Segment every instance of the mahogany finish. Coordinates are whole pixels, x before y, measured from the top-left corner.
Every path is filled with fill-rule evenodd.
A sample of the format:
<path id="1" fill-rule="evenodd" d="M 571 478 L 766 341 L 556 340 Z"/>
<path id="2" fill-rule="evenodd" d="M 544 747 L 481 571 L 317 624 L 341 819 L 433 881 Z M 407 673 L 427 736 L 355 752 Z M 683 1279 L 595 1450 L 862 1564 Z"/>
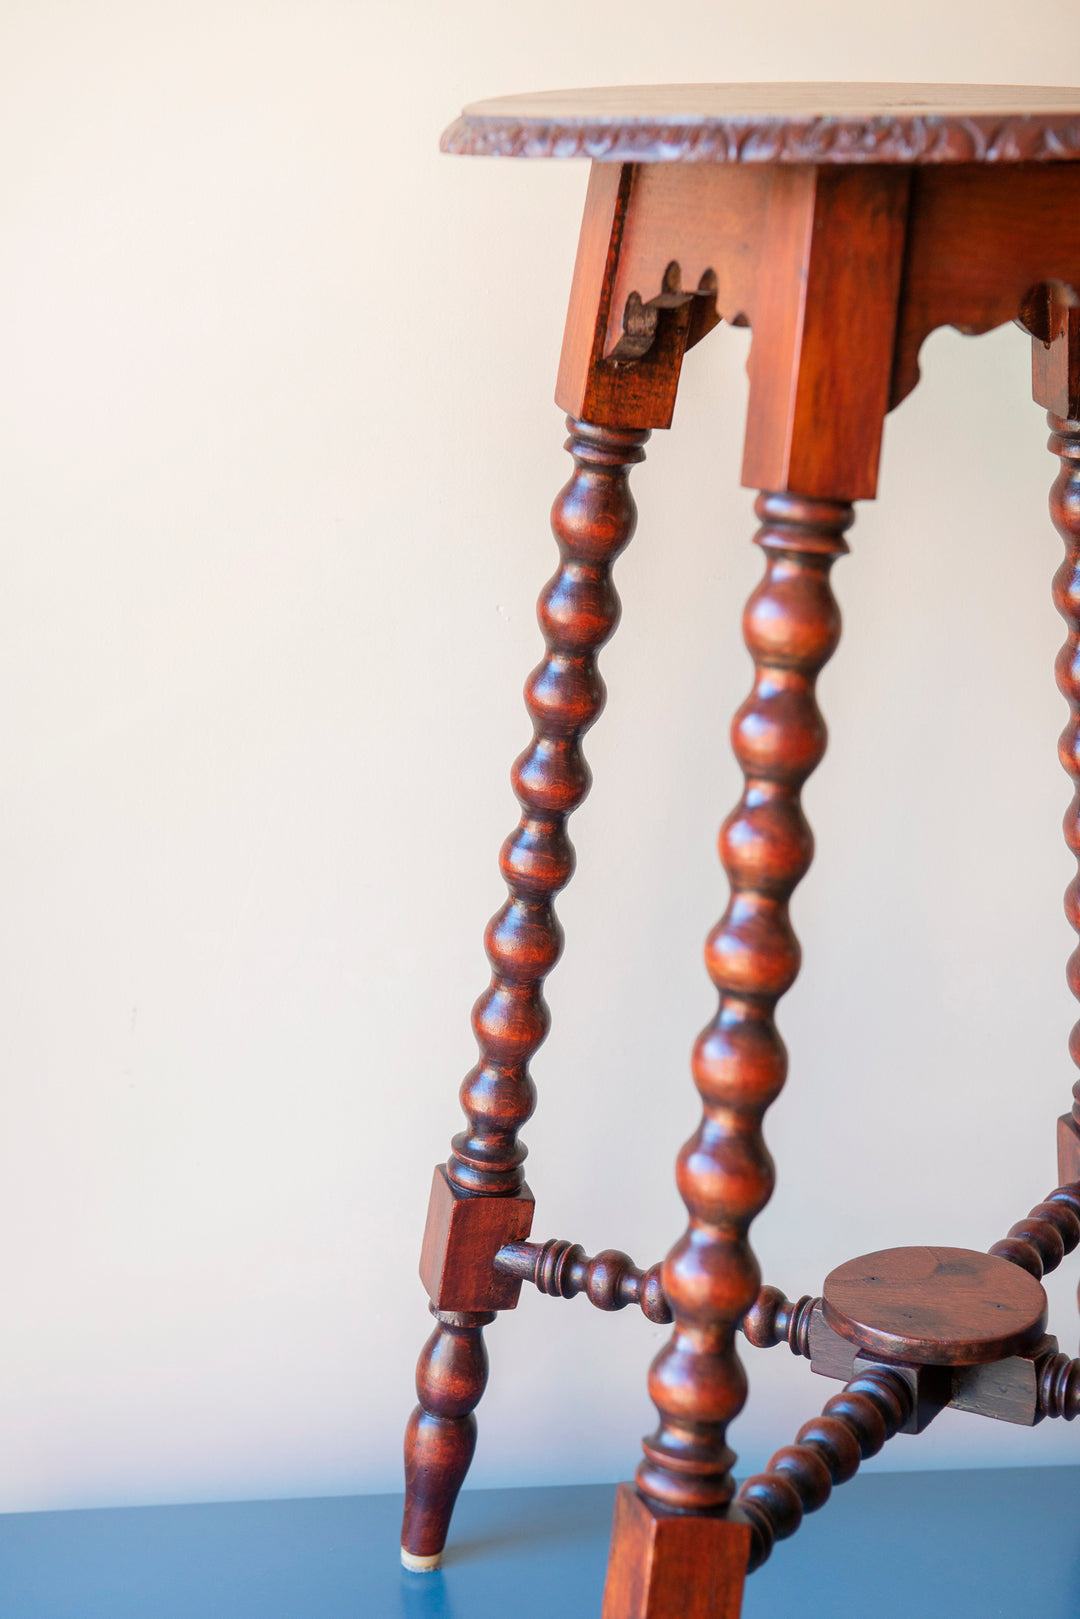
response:
<path id="1" fill-rule="evenodd" d="M 435 1313 L 436 1327 L 424 1347 L 417 1366 L 416 1385 L 419 1403 L 408 1422 L 405 1441 L 406 1498 L 402 1536 L 402 1557 L 406 1566 L 419 1571 L 438 1567 L 452 1510 L 475 1450 L 477 1427 L 474 1411 L 487 1383 L 488 1363 L 481 1330 L 495 1318 L 493 1313 Z"/>
<path id="2" fill-rule="evenodd" d="M 638 1489 L 656 1505 L 690 1512 L 722 1508 L 735 1492 L 725 1431 L 746 1400 L 746 1379 L 733 1343 L 737 1327 L 757 1297 L 761 1276 L 748 1241 L 749 1225 L 771 1195 L 774 1170 L 760 1131 L 763 1114 L 783 1086 L 788 1059 L 773 1016 L 776 1003 L 797 977 L 800 951 L 788 915 L 788 899 L 810 863 L 814 841 L 800 804 L 800 787 L 823 756 L 827 732 L 815 698 L 815 678 L 838 644 L 841 616 L 828 582 L 832 563 L 848 549 L 842 534 L 853 519 L 850 505 L 765 494 L 755 507 L 763 523 L 755 538 L 766 554 L 765 575 L 743 614 L 744 638 L 755 664 L 754 688 L 733 722 L 732 743 L 746 780 L 742 799 L 721 830 L 720 851 L 732 892 L 727 910 L 706 944 L 706 965 L 720 996 L 716 1015 L 697 1040 L 691 1066 L 704 1109 L 701 1125 L 679 1155 L 676 1178 L 690 1217 L 687 1232 L 664 1261 L 663 1286 L 675 1319 L 674 1334 L 650 1369 L 649 1391 L 661 1419 L 637 1472 Z"/>
<path id="3" fill-rule="evenodd" d="M 1025 1219 L 1013 1225 L 1005 1238 L 991 1246 L 989 1253 L 1022 1267 L 1037 1279 L 1056 1268 L 1065 1256 L 1080 1244 L 1080 1178 L 1068 1184 L 1058 1187 L 1044 1201 L 1033 1208 Z"/>
<path id="4" fill-rule="evenodd" d="M 794 1354 L 810 1358 L 810 1328 L 814 1306 L 820 1302 L 806 1294 L 793 1304 L 777 1287 L 765 1286 L 759 1293 L 757 1298 L 740 1323 L 741 1329 L 749 1342 L 756 1347 L 773 1347 L 785 1341 Z"/>
<path id="5" fill-rule="evenodd" d="M 632 536 L 636 512 L 627 485 L 629 469 L 643 459 L 646 433 L 605 430 L 570 420 L 568 445 L 575 471 L 553 506 L 552 522 L 561 564 L 539 599 L 538 614 L 548 653 L 526 683 L 525 700 L 534 728 L 533 741 L 513 766 L 512 778 L 523 816 L 500 853 L 509 898 L 487 927 L 485 942 L 494 977 L 472 1012 L 481 1057 L 460 1088 L 468 1129 L 455 1137 L 449 1163 L 436 1170 L 422 1260 L 422 1277 L 434 1304 L 514 1306 L 521 1280 L 494 1271 L 494 1256 L 502 1245 L 528 1234 L 533 1206 L 520 1169 L 527 1151 L 517 1136 L 536 1104 L 528 1063 L 547 1032 L 548 1014 L 541 987 L 561 952 L 562 934 L 553 909 L 553 898 L 571 877 L 574 857 L 565 822 L 589 789 L 589 775 L 580 740 L 599 714 L 605 696 L 595 657 L 617 623 L 619 604 L 611 576 L 612 563 Z M 401 1552 L 408 1565 L 437 1566 L 454 1504 L 475 1447 L 474 1409 L 483 1392 L 487 1374 L 480 1329 L 491 1316 L 462 1318 L 437 1314 L 438 1324 L 417 1365 L 418 1402 L 405 1438 L 406 1495 Z M 447 1367 L 453 1365 L 453 1394 L 447 1396 Z"/>
<path id="6" fill-rule="evenodd" d="M 1072 1421 L 1080 1412 L 1080 1360 L 1070 1358 L 1063 1354 L 1052 1354 L 1039 1365 L 1038 1400 L 1040 1414 Z"/>
<path id="7" fill-rule="evenodd" d="M 702 1519 L 661 1512 L 625 1483 L 617 1488 L 612 1539 L 627 1551 L 611 1568 L 603 1604 L 603 1619 L 738 1619 L 752 1536 L 746 1523 L 715 1517 Z"/>
<path id="8" fill-rule="evenodd" d="M 512 1242 L 501 1248 L 494 1258 L 494 1270 L 504 1275 L 531 1281 L 541 1293 L 569 1299 L 582 1292 L 594 1306 L 606 1311 L 617 1311 L 630 1304 L 637 1304 L 648 1319 L 659 1324 L 669 1324 L 673 1318 L 662 1289 L 659 1263 L 644 1271 L 636 1267 L 628 1255 L 618 1250 L 604 1250 L 594 1258 L 587 1257 L 580 1245 L 561 1240 L 551 1240 L 543 1244 Z"/>
<path id="9" fill-rule="evenodd" d="M 435 1566 L 475 1439 L 474 1409 L 487 1377 L 481 1331 L 496 1309 L 513 1308 L 523 1278 L 555 1297 L 583 1293 L 604 1310 L 635 1303 L 674 1330 L 649 1373 L 659 1424 L 617 1503 L 603 1619 L 737 1619 L 744 1575 L 894 1432 L 919 1432 L 944 1405 L 1024 1424 L 1080 1411 L 1080 1369 L 1046 1333 L 1042 1277 L 1080 1242 L 1080 1078 L 1060 1130 L 1059 1187 L 985 1255 L 946 1249 L 895 1250 L 850 1262 L 832 1273 L 819 1300 L 762 1286 L 748 1231 L 774 1185 L 761 1120 L 786 1079 L 787 1055 L 773 1016 L 800 963 L 787 905 L 813 854 L 799 791 L 826 747 L 814 681 L 836 646 L 841 622 L 828 580 L 858 500 L 875 495 L 884 417 L 918 383 L 920 345 L 941 325 L 977 333 L 1014 320 L 1032 337 L 1034 394 L 1050 413 L 1051 445 L 1062 461 L 1050 508 L 1067 550 L 1054 593 L 1069 630 L 1057 675 L 1071 712 L 1060 752 L 1076 789 L 1064 830 L 1080 862 L 1080 90 L 960 86 L 711 86 L 575 91 L 475 105 L 444 136 L 446 151 L 593 158 L 555 397 L 570 415 L 575 474 L 554 508 L 562 565 L 540 601 L 548 655 L 525 689 L 536 735 L 514 770 L 523 821 L 502 850 L 510 898 L 487 930 L 493 982 L 473 1013 L 481 1058 L 461 1089 L 468 1126 L 435 1178 L 422 1270 L 438 1322 L 417 1370 L 419 1405 L 409 1426 L 404 1550 L 409 1566 Z M 575 1243 L 527 1241 L 532 1213 L 518 1134 L 535 1102 L 528 1064 L 548 1028 L 542 988 L 562 943 L 551 904 L 573 869 L 565 821 L 589 786 L 579 742 L 603 703 L 595 656 L 618 616 L 610 566 L 634 527 L 627 477 L 651 429 L 671 425 L 685 351 L 727 322 L 753 328 L 743 481 L 756 489 L 766 572 L 743 617 L 756 679 L 731 733 L 746 786 L 719 839 L 731 900 L 705 951 L 719 1009 L 693 1049 L 702 1124 L 678 1157 L 678 1181 L 690 1224 L 661 1267 L 643 1273 L 618 1249 L 589 1259 Z M 781 1343 L 847 1387 L 735 1498 L 727 1427 L 747 1398 L 737 1330 L 759 1347 Z M 1080 873 L 1065 897 L 1069 919 L 1080 934 Z M 1068 978 L 1080 999 L 1080 945 Z M 1080 1020 L 1070 1048 L 1080 1067 Z"/>
<path id="10" fill-rule="evenodd" d="M 1053 580 L 1053 600 L 1067 627 L 1067 637 L 1056 662 L 1057 684 L 1069 706 L 1069 720 L 1059 740 L 1059 757 L 1075 788 L 1063 824 L 1066 843 L 1080 864 L 1080 419 L 1068 419 L 1049 412 L 1050 448 L 1060 459 L 1060 470 L 1050 490 L 1050 516 L 1065 545 L 1065 556 Z M 1071 1116 L 1063 1120 L 1059 1141 L 1059 1172 L 1080 1178 L 1080 1079 L 1074 1083 Z M 1047 388 L 1043 400 L 1071 392 L 1069 379 L 1080 358 L 1074 323 L 1071 319 L 1055 345 L 1061 355 L 1065 388 L 1057 387 L 1048 367 L 1035 379 Z M 1065 892 L 1065 912 L 1074 931 L 1080 933 L 1080 871 Z M 1067 976 L 1072 994 L 1080 1000 L 1080 943 L 1068 961 Z M 1068 1047 L 1075 1066 L 1080 1067 L 1080 1019 L 1073 1026 Z"/>
<path id="11" fill-rule="evenodd" d="M 1046 1297 L 1040 1284 L 1025 1270 L 996 1257 L 948 1247 L 914 1247 L 880 1251 L 848 1261 L 829 1274 L 823 1286 L 824 1315 L 830 1326 L 865 1352 L 915 1364 L 938 1366 L 969 1365 L 1001 1360 L 1042 1340 L 1046 1325 Z"/>
<path id="12" fill-rule="evenodd" d="M 735 1509 L 751 1525 L 753 1536 L 749 1568 L 755 1569 L 768 1558 L 776 1540 L 790 1537 L 798 1528 L 805 1513 L 819 1510 L 828 1501 L 833 1485 L 849 1481 L 857 1471 L 861 1461 L 878 1453 L 886 1441 L 901 1429 L 911 1412 L 911 1390 L 899 1371 L 881 1367 L 858 1376 L 825 1404 L 821 1416 L 803 1425 L 793 1445 L 779 1450 L 770 1460 L 764 1473 L 749 1478 L 739 1489 Z"/>
<path id="13" fill-rule="evenodd" d="M 565 822 L 587 793 L 591 779 L 580 742 L 601 711 L 606 693 L 596 665 L 597 653 L 618 623 L 619 603 L 611 575 L 612 564 L 632 536 L 637 514 L 627 484 L 629 468 L 643 460 L 647 432 L 614 430 L 568 421 L 575 472 L 553 505 L 552 522 L 561 564 L 539 599 L 537 612 L 548 653 L 526 682 L 524 698 L 534 729 L 532 741 L 513 766 L 512 783 L 523 812 L 518 826 L 503 845 L 499 863 L 510 894 L 488 926 L 484 941 L 493 972 L 491 985 L 472 1010 L 481 1059 L 462 1084 L 461 1100 L 469 1128 L 455 1137 L 447 1174 L 465 1192 L 506 1195 L 519 1191 L 526 1152 L 517 1135 L 536 1105 L 528 1064 L 549 1029 L 542 984 L 561 954 L 562 936 L 552 903 L 572 874 L 574 857 Z"/>

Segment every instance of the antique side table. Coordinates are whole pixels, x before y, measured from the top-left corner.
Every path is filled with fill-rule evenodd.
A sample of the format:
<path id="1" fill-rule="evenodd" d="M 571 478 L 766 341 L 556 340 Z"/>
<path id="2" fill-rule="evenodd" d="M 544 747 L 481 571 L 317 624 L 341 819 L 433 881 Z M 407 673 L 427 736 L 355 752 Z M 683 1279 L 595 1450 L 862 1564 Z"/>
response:
<path id="1" fill-rule="evenodd" d="M 418 1406 L 407 1429 L 403 1560 L 410 1569 L 436 1568 L 476 1439 L 474 1411 L 486 1382 L 482 1327 L 515 1304 L 523 1281 L 612 1310 L 633 1302 L 674 1331 L 650 1369 L 649 1390 L 660 1417 L 635 1477 L 618 1491 L 603 1619 L 736 1619 L 745 1576 L 896 1431 L 920 1432 L 946 1404 L 1024 1425 L 1080 1411 L 1080 1368 L 1048 1334 L 1043 1276 L 1080 1242 L 1080 1097 L 1059 1125 L 1059 1187 L 985 1254 L 948 1248 L 895 1249 L 851 1259 L 826 1278 L 821 1295 L 792 1302 L 762 1282 L 747 1236 L 774 1183 L 760 1125 L 787 1072 L 773 1011 L 800 965 L 787 903 L 813 852 L 799 791 L 825 750 L 814 680 L 838 644 L 839 614 L 828 581 L 858 500 L 874 497 L 884 416 L 916 386 L 921 343 L 943 324 L 976 334 L 1015 320 L 1032 336 L 1035 399 L 1049 411 L 1052 449 L 1061 460 L 1050 509 L 1067 551 L 1053 588 L 1069 634 L 1056 671 L 1071 712 L 1060 755 L 1078 790 L 1064 822 L 1068 844 L 1080 858 L 1080 89 L 813 84 L 622 88 L 520 96 L 471 106 L 442 139 L 449 153 L 593 159 L 555 399 L 568 414 L 574 471 L 552 510 L 561 563 L 539 600 L 547 654 L 524 688 L 535 737 L 512 771 L 522 816 L 500 856 L 510 896 L 486 932 L 493 981 L 472 1012 L 481 1057 L 460 1091 L 468 1125 L 435 1175 L 420 1268 L 437 1324 L 417 1367 Z M 618 618 L 610 567 L 635 527 L 627 480 L 652 429 L 670 426 L 683 353 L 723 320 L 752 327 L 743 483 L 757 490 L 764 575 L 743 616 L 756 679 L 731 731 L 746 790 L 720 833 L 731 901 L 705 948 L 719 1010 L 695 1043 L 692 1067 L 704 1114 L 676 1169 L 690 1223 L 662 1264 L 643 1271 L 615 1249 L 588 1259 L 576 1243 L 529 1241 L 533 1210 L 517 1134 L 535 1105 L 528 1064 L 548 1028 L 542 986 L 561 949 L 552 901 L 573 870 L 566 820 L 589 786 L 580 742 L 604 701 L 595 658 Z M 726 1431 L 748 1392 L 734 1337 L 739 1329 L 758 1346 L 784 1343 L 844 1386 L 759 1475 L 735 1489 Z M 1080 877 L 1067 891 L 1066 913 L 1080 932 Z M 1070 960 L 1069 983 L 1080 997 L 1080 948 Z M 1080 1023 L 1070 1048 L 1080 1066 Z"/>

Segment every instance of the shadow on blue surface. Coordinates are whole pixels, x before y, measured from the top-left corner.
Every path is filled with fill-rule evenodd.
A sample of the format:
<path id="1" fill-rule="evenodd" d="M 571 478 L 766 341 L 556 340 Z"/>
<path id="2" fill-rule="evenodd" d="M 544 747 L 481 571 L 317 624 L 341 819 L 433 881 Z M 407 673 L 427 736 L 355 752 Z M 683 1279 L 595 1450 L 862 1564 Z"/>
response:
<path id="1" fill-rule="evenodd" d="M 468 1492 L 461 1498 L 444 1570 L 434 1575 L 406 1574 L 396 1555 L 401 1497 L 383 1496 L 2 1516 L 0 1520 L 0 1617 L 6 1619 L 508 1619 L 599 1619 L 613 1492 L 610 1486 Z M 1079 1619 L 1080 1607 L 1080 1467 L 867 1476 L 848 1485 L 748 1582 L 743 1619 L 774 1619 L 779 1611 L 820 1619 Z"/>

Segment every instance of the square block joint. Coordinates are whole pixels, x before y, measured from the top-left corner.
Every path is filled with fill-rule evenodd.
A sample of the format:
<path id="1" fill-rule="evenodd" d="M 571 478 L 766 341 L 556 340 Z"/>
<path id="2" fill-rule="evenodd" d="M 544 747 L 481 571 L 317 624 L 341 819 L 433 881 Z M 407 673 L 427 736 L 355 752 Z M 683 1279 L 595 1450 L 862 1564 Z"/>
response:
<path id="1" fill-rule="evenodd" d="M 954 1369 L 951 1405 L 956 1409 L 1019 1425 L 1034 1426 L 1043 1420 L 1039 1407 L 1037 1364 L 1041 1357 L 1058 1353 L 1059 1345 L 1055 1337 L 1048 1335 L 1026 1355 L 1009 1357 L 996 1363 Z"/>
<path id="2" fill-rule="evenodd" d="M 527 1185 L 511 1196 L 470 1195 L 453 1186 L 442 1163 L 435 1168 L 420 1262 L 420 1276 L 434 1309 L 455 1312 L 501 1311 L 516 1308 L 522 1279 L 497 1273 L 494 1267 L 495 1255 L 503 1245 L 529 1236 L 535 1202 Z"/>
<path id="3" fill-rule="evenodd" d="M 1080 1180 L 1080 1129 L 1072 1115 L 1068 1114 L 1059 1118 L 1057 1130 L 1058 1170 L 1058 1184 L 1064 1186 Z"/>
<path id="4" fill-rule="evenodd" d="M 738 1619 L 750 1546 L 750 1526 L 718 1517 L 661 1514 L 643 1499 L 632 1484 L 618 1485 L 602 1619 Z"/>
<path id="5" fill-rule="evenodd" d="M 950 1403 L 952 1392 L 952 1368 L 944 1366 L 900 1364 L 868 1355 L 857 1354 L 854 1363 L 854 1376 L 883 1368 L 899 1377 L 907 1384 L 912 1396 L 912 1412 L 898 1432 L 909 1434 L 921 1433 L 939 1412 Z"/>

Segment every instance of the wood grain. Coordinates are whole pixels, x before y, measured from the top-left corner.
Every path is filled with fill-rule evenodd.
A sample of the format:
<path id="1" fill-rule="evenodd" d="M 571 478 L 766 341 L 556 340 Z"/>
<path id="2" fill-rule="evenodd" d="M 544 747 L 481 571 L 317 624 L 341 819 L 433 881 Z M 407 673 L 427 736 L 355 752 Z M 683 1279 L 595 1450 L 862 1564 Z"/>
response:
<path id="1" fill-rule="evenodd" d="M 560 555 L 559 567 L 540 597 L 538 614 L 546 645 L 545 657 L 526 682 L 525 699 L 533 725 L 532 741 L 515 763 L 511 777 L 523 814 L 500 852 L 508 899 L 489 924 L 484 938 L 493 978 L 472 1011 L 480 1058 L 459 1091 L 468 1127 L 455 1137 L 448 1165 L 436 1171 L 423 1252 L 423 1277 L 435 1305 L 451 1300 L 513 1307 L 521 1281 L 495 1271 L 494 1254 L 502 1244 L 528 1234 L 532 1206 L 521 1169 L 527 1153 L 518 1133 L 533 1111 L 536 1095 L 528 1064 L 547 1033 L 548 1015 L 542 985 L 561 952 L 562 938 L 553 900 L 573 874 L 574 855 L 565 824 L 591 783 L 580 740 L 599 715 L 606 694 L 596 666 L 597 653 L 618 622 L 619 602 L 611 577 L 612 564 L 632 535 L 636 513 L 627 482 L 630 468 L 642 460 L 645 433 L 609 431 L 571 420 L 568 444 L 575 470 L 553 505 L 552 524 Z M 472 1410 L 482 1393 L 480 1329 L 490 1315 L 469 1317 L 467 1330 L 451 1315 L 442 1314 L 416 1368 L 418 1402 L 406 1434 L 406 1497 L 402 1549 L 409 1566 L 434 1566 L 447 1535 L 452 1509 L 472 1452 L 464 1437 L 475 1430 Z M 447 1365 L 471 1367 L 470 1376 L 454 1374 L 451 1407 L 446 1406 Z"/>
<path id="2" fill-rule="evenodd" d="M 774 1020 L 774 1006 L 796 977 L 801 956 L 788 913 L 789 897 L 811 863 L 812 837 L 800 804 L 800 787 L 824 754 L 826 732 L 815 698 L 815 678 L 837 646 L 841 620 L 829 583 L 830 566 L 847 548 L 842 534 L 853 518 L 850 505 L 765 494 L 756 505 L 762 525 L 755 539 L 766 555 L 765 577 L 745 608 L 743 633 L 755 665 L 754 689 L 733 721 L 732 744 L 746 779 L 742 799 L 721 830 L 720 847 L 731 890 L 728 908 L 706 943 L 706 966 L 719 994 L 717 1013 L 696 1042 L 692 1067 L 703 1110 L 700 1127 L 678 1155 L 677 1180 L 689 1217 L 688 1230 L 665 1259 L 662 1284 L 675 1318 L 675 1332 L 650 1369 L 649 1389 L 660 1418 L 656 1433 L 645 1440 L 636 1479 L 641 1493 L 657 1507 L 686 1512 L 718 1511 L 734 1491 L 726 1428 L 745 1402 L 747 1381 L 735 1347 L 735 1330 L 759 1295 L 760 1275 L 748 1238 L 750 1223 L 771 1196 L 774 1169 L 760 1130 L 765 1111 L 781 1090 L 786 1074 L 786 1052 Z"/>
<path id="3" fill-rule="evenodd" d="M 609 1565 L 601 1619 L 738 1619 L 751 1541 L 748 1525 L 722 1518 L 662 1514 L 627 1483 L 617 1488 Z"/>
<path id="4" fill-rule="evenodd" d="M 753 337 L 749 362 L 750 391 L 742 472 L 743 485 L 758 489 L 787 490 L 822 499 L 853 500 L 875 496 L 882 431 L 888 406 L 908 195 L 908 172 L 804 167 L 773 172 L 757 284 L 749 300 Z"/>
<path id="5" fill-rule="evenodd" d="M 948 1247 L 914 1247 L 884 1250 L 858 1257 L 836 1268 L 825 1280 L 822 1296 L 825 1319 L 834 1330 L 867 1353 L 919 1365 L 947 1366 L 979 1364 L 999 1360 L 1036 1344 L 1045 1333 L 1047 1306 L 1042 1286 L 1026 1271 L 995 1256 Z"/>
<path id="6" fill-rule="evenodd" d="M 542 1294 L 569 1299 L 583 1293 L 595 1307 L 605 1311 L 618 1311 L 632 1304 L 638 1305 L 647 1318 L 657 1324 L 670 1324 L 672 1315 L 663 1293 L 659 1263 L 642 1270 L 621 1250 L 607 1249 L 590 1259 L 581 1246 L 564 1240 L 554 1239 L 543 1243 L 509 1242 L 495 1255 L 494 1266 L 502 1275 L 532 1282 Z"/>
<path id="7" fill-rule="evenodd" d="M 1022 317 L 1037 286 L 1055 280 L 1080 291 L 1080 161 L 1047 167 L 1031 164 L 1001 171 L 970 165 L 955 169 L 920 170 L 913 174 L 903 284 L 898 323 L 891 401 L 893 407 L 912 391 L 919 379 L 918 351 L 929 333 L 949 324 L 968 334 L 982 333 Z"/>
<path id="8" fill-rule="evenodd" d="M 767 1559 L 776 1540 L 788 1538 L 797 1531 L 805 1513 L 819 1510 L 829 1499 L 833 1486 L 852 1479 L 862 1460 L 878 1453 L 886 1441 L 902 1429 L 911 1412 L 911 1391 L 901 1372 L 880 1367 L 856 1377 L 826 1403 L 820 1416 L 800 1428 L 794 1445 L 781 1449 L 771 1458 L 764 1473 L 748 1478 L 740 1487 L 733 1511 L 751 1525 L 753 1536 L 749 1568 L 753 1571 Z"/>
<path id="9" fill-rule="evenodd" d="M 988 1253 L 1020 1266 L 1038 1280 L 1056 1268 L 1080 1243 L 1080 1175 L 1072 1181 L 1057 1188 L 1044 1200 L 1031 1209 L 1026 1217 L 1012 1226 L 1005 1237 L 990 1248 Z"/>

